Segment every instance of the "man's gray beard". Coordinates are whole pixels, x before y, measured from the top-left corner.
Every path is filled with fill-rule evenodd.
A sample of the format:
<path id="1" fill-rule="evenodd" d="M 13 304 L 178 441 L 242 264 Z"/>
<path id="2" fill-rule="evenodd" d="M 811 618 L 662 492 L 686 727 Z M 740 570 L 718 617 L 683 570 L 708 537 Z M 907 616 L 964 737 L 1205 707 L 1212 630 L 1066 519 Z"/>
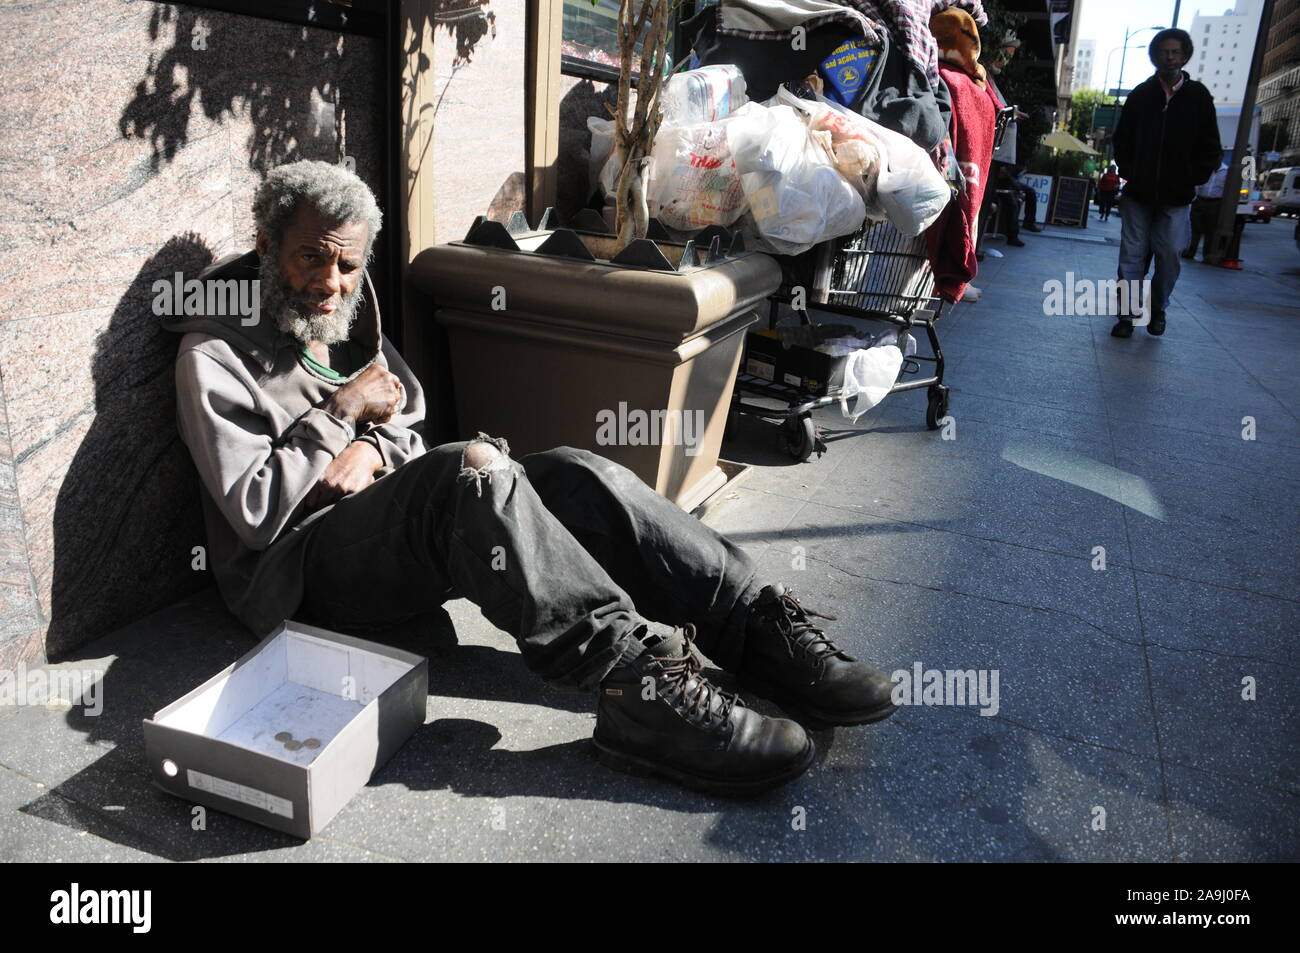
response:
<path id="1" fill-rule="evenodd" d="M 296 294 L 285 281 L 278 263 L 279 246 L 273 243 L 260 262 L 259 276 L 261 284 L 262 313 L 272 315 L 278 328 L 304 346 L 315 340 L 328 345 L 347 341 L 358 307 L 363 300 L 364 280 L 359 280 L 352 293 L 341 297 L 340 306 L 331 314 L 312 314 L 308 306 L 307 296 Z"/>

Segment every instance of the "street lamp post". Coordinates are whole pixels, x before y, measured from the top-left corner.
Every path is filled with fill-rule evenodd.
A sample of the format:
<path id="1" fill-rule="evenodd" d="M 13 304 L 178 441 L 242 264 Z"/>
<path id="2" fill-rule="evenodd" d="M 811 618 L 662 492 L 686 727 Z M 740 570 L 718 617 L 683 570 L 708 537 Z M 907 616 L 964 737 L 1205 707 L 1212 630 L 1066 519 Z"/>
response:
<path id="1" fill-rule="evenodd" d="M 1115 98 L 1115 105 L 1118 106 L 1119 100 L 1119 93 L 1123 88 L 1122 78 L 1123 77 L 1129 38 L 1138 33 L 1148 30 L 1160 30 L 1165 28 L 1161 26 L 1150 26 L 1152 27 L 1140 28 L 1130 31 L 1126 31 L 1120 69 L 1119 78 L 1117 82 L 1117 92 Z"/>
<path id="2" fill-rule="evenodd" d="M 1126 31 L 1122 50 L 1120 72 L 1114 99 L 1114 104 L 1116 115 L 1116 127 L 1118 126 L 1119 104 L 1119 95 L 1123 89 L 1122 82 L 1127 51 L 1129 47 L 1128 42 L 1131 37 L 1147 30 L 1160 30 L 1165 28 L 1160 26 L 1153 26 Z M 1107 154 L 1109 159 L 1111 153 L 1111 142 L 1107 143 Z M 1108 58 L 1107 79 L 1109 68 L 1109 56 Z M 1111 54 L 1116 50 L 1112 49 Z"/>
<path id="3" fill-rule="evenodd" d="M 1118 52 L 1126 47 L 1118 46 L 1111 49 L 1108 54 L 1106 69 L 1104 74 L 1103 89 L 1103 97 L 1108 94 L 1108 88 L 1109 73 L 1113 60 L 1114 53 Z M 1140 45 L 1134 45 L 1126 48 L 1131 49 L 1138 49 L 1145 48 Z"/>
<path id="4" fill-rule="evenodd" d="M 1123 49 L 1139 49 L 1144 48 L 1140 45 L 1132 46 L 1118 46 L 1110 49 L 1108 53 L 1102 91 L 1102 101 L 1104 104 L 1104 97 L 1108 95 L 1109 83 L 1109 71 L 1112 65 L 1114 53 L 1119 52 Z M 1108 135 L 1106 141 L 1106 151 L 1108 160 L 1111 154 L 1111 147 L 1110 136 Z M 1118 104 L 1118 96 L 1116 96 L 1116 104 Z M 1110 132 L 1113 134 L 1113 127 Z M 1117 121 L 1117 113 L 1115 118 Z"/>

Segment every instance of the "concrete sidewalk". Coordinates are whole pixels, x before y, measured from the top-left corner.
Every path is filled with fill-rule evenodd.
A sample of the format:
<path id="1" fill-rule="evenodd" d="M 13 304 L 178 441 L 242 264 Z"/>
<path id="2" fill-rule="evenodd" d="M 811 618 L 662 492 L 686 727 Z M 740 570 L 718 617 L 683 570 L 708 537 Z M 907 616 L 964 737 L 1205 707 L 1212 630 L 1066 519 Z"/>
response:
<path id="1" fill-rule="evenodd" d="M 1044 315 L 1044 281 L 1113 276 L 1119 221 L 1096 222 L 1085 231 L 1054 228 L 982 264 L 982 301 L 957 306 L 942 324 L 955 439 L 924 429 L 925 393 L 896 394 L 852 426 L 835 411 L 818 415 L 833 437 L 825 457 L 796 465 L 777 450 L 772 425 L 743 419 L 725 455 L 762 466 L 707 517 L 816 609 L 840 616 L 827 627 L 845 648 L 888 669 L 997 670 L 1000 688 L 996 715 L 968 706 L 907 707 L 879 726 L 815 732 L 819 762 L 797 782 L 752 802 L 727 802 L 616 774 L 597 764 L 591 748 L 592 699 L 548 691 L 524 670 L 512 641 L 464 601 L 449 605 L 460 646 L 433 632 L 410 632 L 404 645 L 430 655 L 428 723 L 315 840 L 305 844 L 209 810 L 205 830 L 192 830 L 191 805 L 154 791 L 144 770 L 140 720 L 244 653 L 250 643 L 210 594 L 113 634 L 64 667 L 107 669 L 103 716 L 45 707 L 0 708 L 0 859 L 11 860 L 773 860 L 1296 860 L 1300 855 L 1296 637 L 1300 412 L 1300 259 L 1287 222 L 1247 226 L 1242 273 L 1187 263 L 1162 338 L 1111 339 L 1109 318 Z M 1243 678 L 1254 683 L 1255 701 L 1243 700 Z"/>

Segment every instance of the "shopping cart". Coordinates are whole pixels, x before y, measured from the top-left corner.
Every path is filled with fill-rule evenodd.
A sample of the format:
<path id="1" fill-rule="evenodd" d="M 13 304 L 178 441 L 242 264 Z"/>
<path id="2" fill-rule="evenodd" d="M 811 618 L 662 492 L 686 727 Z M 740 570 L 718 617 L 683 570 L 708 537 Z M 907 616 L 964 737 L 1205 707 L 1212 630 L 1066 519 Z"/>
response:
<path id="1" fill-rule="evenodd" d="M 924 330 L 932 354 L 906 356 L 889 394 L 924 388 L 928 391 L 926 426 L 934 431 L 949 414 L 949 388 L 944 382 L 944 359 L 935 327 L 945 304 L 936 294 L 924 234 L 910 238 L 885 222 L 867 224 L 853 235 L 823 243 L 801 256 L 778 256 L 784 271 L 783 285 L 770 298 L 769 330 L 776 330 L 782 305 L 789 306 L 804 325 L 813 325 L 809 310 L 897 325 L 900 348 L 913 328 Z M 800 373 L 786 374 L 774 352 L 766 354 L 778 362 L 751 359 L 757 339 L 750 333 L 733 393 L 731 412 L 781 421 L 780 434 L 783 449 L 799 462 L 826 451 L 826 435 L 811 417 L 812 410 L 840 401 L 844 360 L 839 361 L 839 381 L 832 361 L 822 360 L 824 373 L 812 378 Z M 994 148 L 999 148 L 1017 107 L 1008 105 L 997 111 Z M 744 401 L 745 394 L 769 400 L 778 406 L 765 406 Z M 918 377 L 924 364 L 934 365 L 932 375 Z M 805 348 L 790 348 L 797 360 Z"/>
<path id="2" fill-rule="evenodd" d="M 769 330 L 776 330 L 783 305 L 789 308 L 804 325 L 813 325 L 810 310 L 896 325 L 900 347 L 913 329 L 924 331 L 932 354 L 906 356 L 890 393 L 927 388 L 926 425 L 936 430 L 949 410 L 949 388 L 944 383 L 944 359 L 935 327 L 945 302 L 936 296 L 924 236 L 907 237 L 888 223 L 870 223 L 856 233 L 820 245 L 804 255 L 781 259 L 785 275 L 782 285 L 770 298 Z M 780 435 L 785 450 L 799 462 L 826 451 L 825 435 L 811 418 L 812 411 L 841 400 L 843 363 L 821 355 L 824 367 L 819 376 L 808 376 L 808 360 L 817 360 L 800 347 L 756 353 L 755 348 L 764 342 L 750 334 L 733 394 L 731 411 L 781 422 Z M 768 405 L 747 402 L 744 395 L 767 399 Z M 918 376 L 925 364 L 933 365 L 933 374 Z M 791 373 L 782 361 L 803 363 Z"/>

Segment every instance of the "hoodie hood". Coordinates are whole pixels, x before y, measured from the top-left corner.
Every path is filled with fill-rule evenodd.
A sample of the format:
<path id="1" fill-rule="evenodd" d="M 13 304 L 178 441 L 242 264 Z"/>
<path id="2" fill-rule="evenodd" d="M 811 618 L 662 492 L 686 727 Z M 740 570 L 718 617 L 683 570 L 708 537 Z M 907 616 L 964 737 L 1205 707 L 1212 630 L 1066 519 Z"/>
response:
<path id="1" fill-rule="evenodd" d="M 260 296 L 254 301 L 254 290 L 261 287 L 250 283 L 260 279 L 260 257 L 255 250 L 242 255 L 228 256 L 205 269 L 194 279 L 184 281 L 180 273 L 154 282 L 154 311 L 162 315 L 160 324 L 165 330 L 182 335 L 193 332 L 214 336 L 226 342 L 238 352 L 251 357 L 268 373 L 275 367 L 279 353 L 287 348 L 296 353 L 301 350 L 301 344 L 279 328 L 273 317 L 262 312 Z M 363 290 L 350 331 L 349 337 L 365 355 L 365 360 L 352 376 L 360 373 L 379 355 L 381 346 L 380 317 L 374 288 L 367 269 L 363 274 Z"/>
<path id="2" fill-rule="evenodd" d="M 930 29 L 935 38 L 939 51 L 940 59 L 956 66 L 972 77 L 981 88 L 986 85 L 986 73 L 979 61 L 981 53 L 981 43 L 977 25 L 969 13 L 955 7 L 950 7 L 933 16 L 930 21 Z"/>

